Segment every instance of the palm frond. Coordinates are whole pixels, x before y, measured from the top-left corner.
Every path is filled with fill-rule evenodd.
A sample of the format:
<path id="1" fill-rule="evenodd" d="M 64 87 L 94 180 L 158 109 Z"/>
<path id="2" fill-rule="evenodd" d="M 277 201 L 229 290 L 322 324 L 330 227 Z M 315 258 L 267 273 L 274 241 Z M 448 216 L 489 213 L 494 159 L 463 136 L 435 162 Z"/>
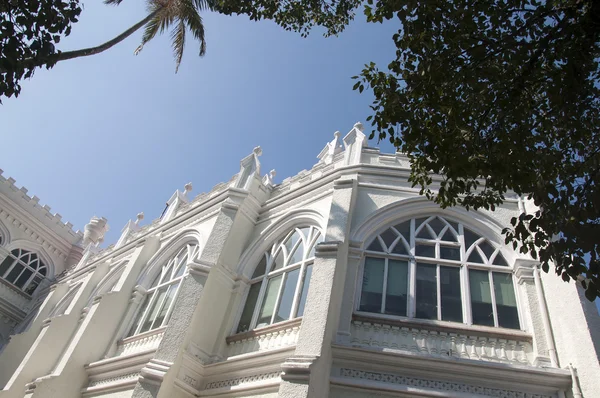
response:
<path id="1" fill-rule="evenodd" d="M 176 62 L 176 72 L 177 74 L 183 55 L 184 49 L 186 28 L 185 23 L 183 19 L 179 19 L 179 23 L 177 27 L 172 31 L 172 42 L 174 54 Z"/>
<path id="2" fill-rule="evenodd" d="M 217 4 L 219 0 L 193 0 L 193 4 L 198 11 L 210 10 L 211 12 Z"/>
<path id="3" fill-rule="evenodd" d="M 104 0 L 104 3 L 108 5 L 118 5 L 124 0 Z"/>
<path id="4" fill-rule="evenodd" d="M 205 31 L 202 18 L 195 7 L 191 0 L 181 0 L 181 12 L 180 17 L 184 20 L 191 32 L 195 39 L 200 40 L 200 50 L 199 55 L 202 56 L 205 54 L 206 50 Z"/>

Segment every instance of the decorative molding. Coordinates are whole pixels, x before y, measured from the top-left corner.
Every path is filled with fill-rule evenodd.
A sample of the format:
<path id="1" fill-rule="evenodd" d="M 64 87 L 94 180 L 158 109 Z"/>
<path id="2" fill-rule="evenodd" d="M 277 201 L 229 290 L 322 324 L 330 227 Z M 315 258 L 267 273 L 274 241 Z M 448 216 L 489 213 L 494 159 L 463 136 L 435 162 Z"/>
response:
<path id="1" fill-rule="evenodd" d="M 281 376 L 282 380 L 289 381 L 304 381 L 308 382 L 310 375 L 312 366 L 319 357 L 310 355 L 298 355 L 288 358 L 281 366 L 282 371 Z"/>
<path id="2" fill-rule="evenodd" d="M 336 257 L 340 246 L 343 243 L 339 241 L 327 241 L 319 243 L 315 247 L 315 257 Z"/>
<path id="3" fill-rule="evenodd" d="M 138 372 L 132 372 L 112 377 L 103 379 L 94 380 L 90 381 L 88 387 L 94 387 L 105 386 L 107 385 L 125 381 L 137 381 L 140 374 L 139 370 Z"/>
<path id="4" fill-rule="evenodd" d="M 250 331 L 227 337 L 227 355 L 228 357 L 260 351 L 264 351 L 279 348 L 296 345 L 300 329 L 301 319 L 294 320 L 271 326 L 262 329 Z"/>
<path id="5" fill-rule="evenodd" d="M 158 359 L 152 359 L 140 370 L 140 381 L 144 381 L 151 384 L 156 385 L 160 385 L 165 376 L 167 372 L 173 364 L 169 362 L 157 360 Z"/>
<path id="6" fill-rule="evenodd" d="M 209 390 L 225 388 L 231 387 L 258 382 L 279 378 L 280 374 L 279 370 L 274 372 L 264 373 L 254 375 L 235 378 L 216 381 L 210 382 L 207 383 L 202 390 Z"/>
<path id="7" fill-rule="evenodd" d="M 516 338 L 508 339 L 495 337 L 491 334 L 487 337 L 478 333 L 457 333 L 451 330 L 447 331 L 430 330 L 412 325 L 405 327 L 387 324 L 383 321 L 373 322 L 353 320 L 350 329 L 350 341 L 353 346 L 380 348 L 388 348 L 403 351 L 440 357 L 450 357 L 486 361 L 534 365 L 531 358 L 533 350 L 531 342 Z"/>
<path id="8" fill-rule="evenodd" d="M 163 327 L 158 329 L 124 339 L 118 343 L 115 355 L 116 356 L 128 355 L 150 350 L 157 348 L 164 334 L 166 327 Z"/>
<path id="9" fill-rule="evenodd" d="M 339 371 L 341 379 L 350 379 L 367 380 L 371 382 L 390 384 L 440 391 L 445 392 L 456 392 L 466 394 L 476 394 L 480 396 L 500 398 L 554 398 L 557 396 L 540 393 L 533 393 L 503 389 L 486 387 L 463 383 L 458 382 L 444 381 L 406 376 L 389 373 L 368 371 L 346 368 L 341 368 Z"/>

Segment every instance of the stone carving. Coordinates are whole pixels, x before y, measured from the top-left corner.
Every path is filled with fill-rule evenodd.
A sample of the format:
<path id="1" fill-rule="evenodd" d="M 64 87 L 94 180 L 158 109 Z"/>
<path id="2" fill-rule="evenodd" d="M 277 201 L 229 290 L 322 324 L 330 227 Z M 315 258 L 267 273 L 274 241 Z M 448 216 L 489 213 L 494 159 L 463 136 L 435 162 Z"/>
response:
<path id="1" fill-rule="evenodd" d="M 230 356 L 238 355 L 252 352 L 261 351 L 295 345 L 298 339 L 299 325 L 297 326 L 257 335 L 249 338 L 231 342 L 228 344 L 227 355 Z"/>
<path id="2" fill-rule="evenodd" d="M 158 333 L 152 333 L 154 334 L 140 336 L 140 338 L 135 338 L 139 336 L 135 336 L 132 338 L 126 339 L 126 341 L 119 344 L 116 351 L 115 356 L 119 356 L 131 354 L 145 351 L 157 348 L 164 334 L 164 329 Z"/>
<path id="3" fill-rule="evenodd" d="M 98 380 L 94 380 L 90 381 L 88 387 L 94 387 L 107 385 L 123 381 L 136 380 L 139 376 L 140 372 L 132 372 L 108 378 Z"/>
<path id="4" fill-rule="evenodd" d="M 95 216 L 90 219 L 90 222 L 84 227 L 83 244 L 85 248 L 90 244 L 95 245 L 99 245 L 103 241 L 105 233 L 110 229 L 107 223 L 107 219 L 103 217 L 101 218 Z"/>
<path id="5" fill-rule="evenodd" d="M 364 371 L 360 370 L 345 368 L 340 368 L 340 374 L 342 377 L 367 380 L 413 387 L 432 389 L 440 391 L 448 391 L 465 393 L 498 398 L 555 398 L 554 396 L 543 394 L 536 394 L 518 391 L 485 387 L 456 382 L 432 380 L 386 373 Z"/>
<path id="6" fill-rule="evenodd" d="M 278 370 L 277 372 L 273 372 L 254 375 L 231 379 L 216 381 L 207 383 L 203 390 L 207 390 L 223 388 L 229 387 L 266 380 L 277 378 L 279 377 L 280 373 Z"/>
<path id="7" fill-rule="evenodd" d="M 351 344 L 357 346 L 388 348 L 437 356 L 461 358 L 508 363 L 519 363 L 533 365 L 530 356 L 532 349 L 531 342 L 479 336 L 472 336 L 465 334 L 448 333 L 428 330 L 411 327 L 401 327 L 375 323 L 358 321 L 354 320 L 351 325 Z"/>

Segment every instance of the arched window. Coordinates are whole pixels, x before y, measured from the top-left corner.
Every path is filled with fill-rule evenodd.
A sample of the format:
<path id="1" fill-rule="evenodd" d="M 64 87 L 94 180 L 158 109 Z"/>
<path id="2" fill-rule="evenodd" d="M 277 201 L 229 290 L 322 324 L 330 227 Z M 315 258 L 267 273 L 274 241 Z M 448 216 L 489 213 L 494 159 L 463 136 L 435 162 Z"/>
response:
<path id="1" fill-rule="evenodd" d="M 238 326 L 237 332 L 242 332 L 299 317 L 303 315 L 312 269 L 316 244 L 322 241 L 322 235 L 316 227 L 301 227 L 290 231 L 282 240 L 277 242 L 263 255 L 252 276 L 251 284 Z"/>
<path id="2" fill-rule="evenodd" d="M 156 329 L 167 324 L 173 307 L 179 287 L 183 278 L 187 275 L 188 271 L 187 264 L 198 256 L 199 249 L 197 244 L 187 244 L 172 258 L 168 262 L 162 266 L 160 274 L 156 276 L 153 282 L 146 292 L 146 296 L 126 337 L 135 335 Z"/>
<path id="3" fill-rule="evenodd" d="M 27 294 L 31 295 L 47 274 L 47 267 L 39 258 L 37 254 L 21 249 L 13 249 L 0 265 L 0 277 L 9 282 Z"/>
<path id="4" fill-rule="evenodd" d="M 502 254 L 500 248 L 461 224 L 436 216 L 408 220 L 389 228 L 373 239 L 367 247 L 363 271 L 361 295 L 358 307 L 359 311 L 422 319 L 458 322 L 469 324 L 502 327 L 516 329 L 520 328 L 512 271 Z"/>

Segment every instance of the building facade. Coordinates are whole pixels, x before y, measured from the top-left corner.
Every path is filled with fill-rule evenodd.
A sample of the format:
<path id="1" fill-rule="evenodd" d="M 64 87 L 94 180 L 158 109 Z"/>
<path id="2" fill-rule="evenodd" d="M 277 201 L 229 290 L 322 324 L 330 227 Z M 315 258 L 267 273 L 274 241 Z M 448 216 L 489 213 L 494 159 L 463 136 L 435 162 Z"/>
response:
<path id="1" fill-rule="evenodd" d="M 240 170 L 231 180 L 191 199 L 191 184 L 173 194 L 162 217 L 141 227 L 142 214 L 125 225 L 119 241 L 103 250 L 99 247 L 108 228 L 106 219 L 94 217 L 80 234 L 10 180 L 0 176 L 0 342 L 0 398 L 42 397 L 169 398 L 206 397 L 422 397 L 591 398 L 600 396 L 600 319 L 594 305 L 585 299 L 580 285 L 540 272 L 537 262 L 506 247 L 501 232 L 513 216 L 533 210 L 516 195 L 493 212 L 441 208 L 426 199 L 408 182 L 409 160 L 401 154 L 384 154 L 368 145 L 360 122 L 341 140 L 339 132 L 325 146 L 313 168 L 275 185 L 273 171 L 261 178 L 258 148 L 241 161 Z"/>

